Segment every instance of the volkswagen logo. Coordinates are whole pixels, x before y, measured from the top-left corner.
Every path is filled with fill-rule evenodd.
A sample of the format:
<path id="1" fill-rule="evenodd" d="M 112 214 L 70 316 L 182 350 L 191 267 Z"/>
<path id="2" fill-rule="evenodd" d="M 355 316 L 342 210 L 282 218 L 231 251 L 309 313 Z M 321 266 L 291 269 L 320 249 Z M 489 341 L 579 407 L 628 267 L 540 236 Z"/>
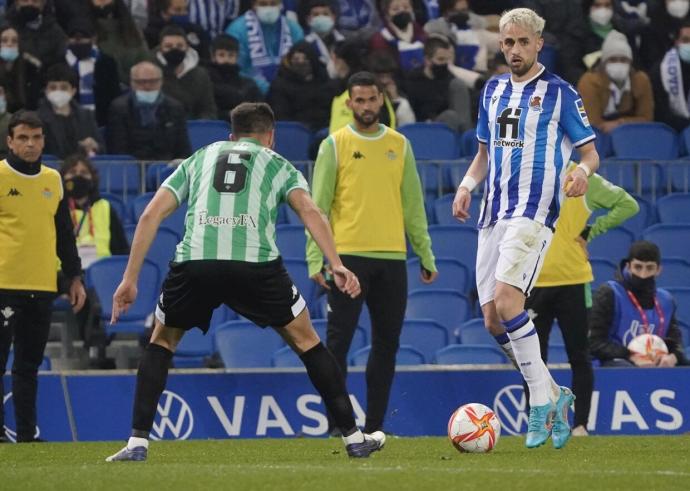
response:
<path id="1" fill-rule="evenodd" d="M 8 416 L 13 417 L 14 413 L 13 405 L 8 403 L 12 397 L 12 392 L 6 393 L 3 398 L 3 403 L 5 418 L 5 422 L 7 422 Z M 12 442 L 16 442 L 16 431 L 12 429 L 5 424 L 2 429 L 4 433 L 8 440 Z M 36 430 L 34 438 L 38 438 L 40 435 L 40 428 L 36 424 Z"/>
<path id="2" fill-rule="evenodd" d="M 187 439 L 193 431 L 194 421 L 192 412 L 186 401 L 179 395 L 166 389 L 161 396 L 157 408 L 157 415 L 153 425 L 150 437 L 155 440 L 159 440 L 167 438 L 182 440 Z"/>
<path id="3" fill-rule="evenodd" d="M 510 435 L 518 435 L 523 433 L 527 430 L 528 420 L 528 416 L 526 412 L 527 407 L 527 403 L 523 387 L 522 385 L 510 385 L 502 388 L 496 395 L 494 401 L 493 409 L 499 420 L 503 429 Z"/>

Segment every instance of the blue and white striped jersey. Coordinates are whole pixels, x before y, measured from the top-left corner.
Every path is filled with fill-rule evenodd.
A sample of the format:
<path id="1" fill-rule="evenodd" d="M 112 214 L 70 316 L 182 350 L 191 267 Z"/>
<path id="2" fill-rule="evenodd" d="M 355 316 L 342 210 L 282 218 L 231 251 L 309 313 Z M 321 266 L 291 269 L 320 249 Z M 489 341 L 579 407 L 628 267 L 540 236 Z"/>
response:
<path id="1" fill-rule="evenodd" d="M 484 88 L 479 103 L 479 114 L 477 128 L 477 140 L 487 145 L 488 159 L 488 171 L 484 187 L 484 195 L 477 228 L 489 227 L 499 219 L 524 216 L 553 228 L 559 216 L 562 193 L 561 189 L 566 167 L 574 147 L 580 146 L 595 139 L 595 135 L 590 125 L 580 96 L 571 85 L 557 76 L 548 72 L 543 68 L 533 79 L 522 82 L 513 82 L 509 73 L 489 79 Z"/>

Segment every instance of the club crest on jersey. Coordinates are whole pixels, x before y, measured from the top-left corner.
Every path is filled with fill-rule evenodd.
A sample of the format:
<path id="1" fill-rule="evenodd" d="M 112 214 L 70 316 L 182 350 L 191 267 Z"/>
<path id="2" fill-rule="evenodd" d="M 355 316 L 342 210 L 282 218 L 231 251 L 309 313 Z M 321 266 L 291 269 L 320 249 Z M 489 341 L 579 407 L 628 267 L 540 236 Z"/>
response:
<path id="1" fill-rule="evenodd" d="M 542 110 L 542 106 L 541 97 L 539 96 L 531 96 L 529 102 L 529 109 L 534 111 L 541 112 Z"/>
<path id="2" fill-rule="evenodd" d="M 43 189 L 42 194 L 44 198 L 49 199 L 51 198 L 53 194 L 51 190 L 47 187 Z"/>

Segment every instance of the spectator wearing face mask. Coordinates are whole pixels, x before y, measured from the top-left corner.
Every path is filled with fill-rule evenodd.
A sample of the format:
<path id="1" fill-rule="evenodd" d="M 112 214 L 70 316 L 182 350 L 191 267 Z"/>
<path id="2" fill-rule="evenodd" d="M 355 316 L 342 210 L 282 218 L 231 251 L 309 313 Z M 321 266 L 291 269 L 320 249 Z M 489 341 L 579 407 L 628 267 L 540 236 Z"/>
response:
<path id="1" fill-rule="evenodd" d="M 178 26 L 167 26 L 161 32 L 160 44 L 156 54 L 156 59 L 163 69 L 163 93 L 181 102 L 185 108 L 187 119 L 215 119 L 217 115 L 212 83 L 206 70 L 199 65 L 199 54 L 189 46 L 183 29 Z"/>
<path id="2" fill-rule="evenodd" d="M 344 40 L 344 36 L 335 28 L 336 20 L 336 16 L 330 0 L 311 0 L 305 20 L 306 25 L 308 26 L 309 32 L 305 38 L 317 51 L 319 56 L 319 60 L 326 68 L 330 78 L 337 78 L 331 51 L 335 44 Z"/>
<path id="3" fill-rule="evenodd" d="M 602 46 L 601 60 L 597 66 L 583 75 L 578 83 L 577 88 L 581 96 L 591 124 L 605 133 L 609 133 L 618 126 L 625 123 L 644 122 L 652 121 L 654 113 L 654 102 L 650 79 L 646 73 L 632 68 L 632 50 L 623 34 L 614 30 L 607 35 Z"/>
<path id="4" fill-rule="evenodd" d="M 658 63 L 670 49 L 675 46 L 678 32 L 681 28 L 690 18 L 690 0 L 666 0 L 661 2 L 662 5 L 652 13 L 650 28 L 653 38 L 653 52 L 654 64 Z"/>
<path id="5" fill-rule="evenodd" d="M 304 39 L 304 32 L 297 22 L 281 14 L 282 0 L 252 0 L 251 9 L 231 23 L 225 32 L 237 39 L 240 45 L 239 62 L 242 74 L 253 78 L 264 95 L 268 92 L 271 81 L 274 79 L 282 59 L 294 44 Z M 250 37 L 249 33 L 258 33 Z"/>
<path id="6" fill-rule="evenodd" d="M 115 99 L 109 110 L 107 133 L 108 148 L 111 153 L 132 155 L 142 160 L 168 160 L 189 157 L 191 150 L 186 127 L 185 110 L 181 103 L 167 96 L 162 93 L 163 75 L 160 67 L 150 62 L 142 62 L 131 68 L 130 85 L 132 91 Z"/>
<path id="7" fill-rule="evenodd" d="M 377 82 L 382 89 L 387 100 L 389 100 L 395 112 L 396 125 L 400 126 L 416 122 L 416 117 L 409 101 L 403 92 L 400 87 L 399 68 L 395 60 L 390 54 L 383 52 L 378 52 L 370 54 L 367 64 L 369 70 L 375 77 Z"/>
<path id="8" fill-rule="evenodd" d="M 45 153 L 50 154 L 63 158 L 69 155 L 80 151 L 89 155 L 93 155 L 102 151 L 103 147 L 95 120 L 93 112 L 83 108 L 75 99 L 78 83 L 77 77 L 72 69 L 64 63 L 52 66 L 46 73 L 45 99 L 39 102 L 38 114 L 44 124 L 45 132 Z"/>
<path id="9" fill-rule="evenodd" d="M 285 57 L 276 77 L 271 84 L 268 100 L 275 114 L 276 120 L 298 121 L 315 131 L 327 126 L 329 122 L 331 101 L 336 94 L 335 87 L 328 83 L 329 79 L 325 69 L 318 60 L 316 52 L 308 42 L 303 41 L 294 45 Z"/>
<path id="10" fill-rule="evenodd" d="M 98 48 L 93 26 L 87 18 L 78 18 L 73 20 L 68 29 L 68 47 L 65 60 L 74 71 L 78 78 L 78 84 L 77 99 L 82 107 L 95 112 L 96 120 L 99 126 L 104 126 L 107 121 L 107 112 L 111 102 L 121 93 L 117 63 L 113 58 L 102 52 Z"/>
<path id="11" fill-rule="evenodd" d="M 148 25 L 144 30 L 144 34 L 149 47 L 153 50 L 159 43 L 161 30 L 167 26 L 176 25 L 182 28 L 185 32 L 187 41 L 190 47 L 197 51 L 199 57 L 203 60 L 208 60 L 210 55 L 210 39 L 208 33 L 199 25 L 190 21 L 190 0 L 162 0 L 158 9 L 157 15 L 152 16 L 149 21 Z"/>
<path id="12" fill-rule="evenodd" d="M 5 81 L 5 93 L 8 110 L 13 113 L 23 108 L 35 109 L 41 95 L 42 85 L 39 73 L 40 62 L 29 55 L 25 57 L 20 48 L 18 31 L 10 25 L 0 28 L 0 79 Z"/>
<path id="13" fill-rule="evenodd" d="M 613 18 L 614 14 L 613 5 L 613 0 L 588 0 L 583 3 L 583 10 L 587 18 L 586 21 L 588 29 L 585 37 L 581 46 L 582 64 L 588 69 L 594 66 L 600 57 L 602 44 L 607 35 L 614 29 Z"/>
<path id="14" fill-rule="evenodd" d="M 263 97 L 254 81 L 250 78 L 241 75 L 239 70 L 238 59 L 239 44 L 235 38 L 226 34 L 220 34 L 213 41 L 211 47 L 211 62 L 207 68 L 213 87 L 214 96 L 218 112 L 218 118 L 230 121 L 230 111 L 243 102 L 256 102 L 261 101 Z"/>
<path id="15" fill-rule="evenodd" d="M 665 54 L 662 60 L 652 68 L 651 74 L 655 103 L 655 119 L 668 125 L 679 131 L 690 125 L 690 19 L 686 19 L 677 30 L 675 44 Z"/>
<path id="16" fill-rule="evenodd" d="M 360 40 L 369 39 L 372 35 L 380 30 L 382 26 L 382 22 L 377 7 L 379 3 L 377 0 L 337 0 L 337 9 L 339 13 L 337 21 L 337 28 L 349 39 L 356 38 Z"/>
<path id="17" fill-rule="evenodd" d="M 16 0 L 10 9 L 7 16 L 10 23 L 18 32 L 23 52 L 35 58 L 44 69 L 63 60 L 65 54 L 67 37 L 53 17 L 44 12 L 45 6 L 45 0 Z"/>
<path id="18" fill-rule="evenodd" d="M 411 0 L 384 0 L 381 7 L 382 15 L 384 19 L 384 27 L 370 39 L 370 47 L 372 51 L 388 51 L 397 59 L 403 73 L 424 65 L 424 42 L 427 36 L 420 25 L 415 22 Z"/>

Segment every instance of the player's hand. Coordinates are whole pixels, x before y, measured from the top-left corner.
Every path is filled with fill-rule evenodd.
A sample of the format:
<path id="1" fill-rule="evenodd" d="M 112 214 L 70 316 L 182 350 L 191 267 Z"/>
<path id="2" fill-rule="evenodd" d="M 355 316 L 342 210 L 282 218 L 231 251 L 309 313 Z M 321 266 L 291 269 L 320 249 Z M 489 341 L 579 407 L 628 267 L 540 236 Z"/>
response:
<path id="1" fill-rule="evenodd" d="M 118 320 L 121 314 L 125 314 L 134 302 L 137 296 L 137 289 L 136 282 L 134 282 L 123 280 L 118 287 L 113 296 L 113 303 L 110 324 L 115 324 Z"/>
<path id="2" fill-rule="evenodd" d="M 73 312 L 77 313 L 83 308 L 86 298 L 86 293 L 81 278 L 77 277 L 72 279 L 69 289 L 69 299 L 73 309 Z"/>
<path id="3" fill-rule="evenodd" d="M 336 285 L 343 293 L 347 293 L 352 298 L 357 297 L 361 292 L 361 288 L 357 276 L 344 266 L 340 265 L 332 268 L 333 278 Z"/>
<path id="4" fill-rule="evenodd" d="M 637 353 L 633 353 L 629 356 L 629 360 L 636 366 L 641 367 L 652 367 L 656 365 L 655 361 L 651 360 L 649 356 Z"/>
<path id="5" fill-rule="evenodd" d="M 588 179 L 585 173 L 585 171 L 580 168 L 576 168 L 566 176 L 563 188 L 567 197 L 578 197 L 584 195 L 588 188 Z"/>
<path id="6" fill-rule="evenodd" d="M 309 278 L 315 282 L 322 287 L 327 290 L 330 290 L 330 286 L 329 286 L 324 274 L 320 271 Z"/>
<path id="7" fill-rule="evenodd" d="M 584 253 L 586 259 L 589 259 L 589 254 L 587 246 L 587 242 L 583 237 L 579 236 L 575 238 L 575 240 L 579 245 L 582 249 Z"/>
<path id="8" fill-rule="evenodd" d="M 471 195 L 468 189 L 463 186 L 458 188 L 452 206 L 452 213 L 455 218 L 464 223 L 470 216 L 469 213 L 469 208 L 471 200 Z"/>
<path id="9" fill-rule="evenodd" d="M 434 271 L 427 270 L 426 268 L 422 267 L 421 268 L 421 279 L 422 283 L 426 284 L 430 284 L 434 282 L 438 276 L 438 272 Z"/>
<path id="10" fill-rule="evenodd" d="M 675 367 L 678 361 L 675 354 L 665 354 L 657 358 L 657 367 Z"/>

